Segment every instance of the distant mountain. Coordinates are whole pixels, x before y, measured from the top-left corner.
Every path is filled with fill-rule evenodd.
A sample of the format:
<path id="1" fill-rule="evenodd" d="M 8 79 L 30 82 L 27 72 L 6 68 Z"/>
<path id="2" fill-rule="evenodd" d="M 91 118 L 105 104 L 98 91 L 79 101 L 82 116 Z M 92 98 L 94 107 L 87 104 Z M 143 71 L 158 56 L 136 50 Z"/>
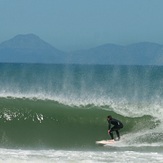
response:
<path id="1" fill-rule="evenodd" d="M 105 44 L 97 47 L 84 50 L 77 51 L 70 53 L 66 53 L 62 51 L 57 49 L 51 45 L 41 39 L 37 36 L 33 34 L 27 34 L 25 35 L 18 35 L 11 39 L 0 44 L 0 62 L 21 63 L 58 63 L 81 64 L 102 64 L 125 65 L 163 65 L 163 45 L 147 42 L 142 42 L 125 46 L 118 45 L 114 44 Z"/>
<path id="2" fill-rule="evenodd" d="M 103 45 L 93 48 L 90 49 L 73 52 L 71 59 L 72 62 L 77 63 L 94 64 L 96 63 L 101 64 L 105 64 L 124 65 L 163 65 L 163 45 L 147 42 L 142 42 L 140 43 L 132 44 L 127 46 L 123 46 L 112 44 L 107 44 Z"/>
<path id="3" fill-rule="evenodd" d="M 65 53 L 55 48 L 41 39 L 37 36 L 33 34 L 28 34 L 24 35 L 18 35 L 11 39 L 0 44 L 0 62 L 11 62 L 16 63 L 20 62 L 31 63 L 63 63 L 65 58 Z"/>

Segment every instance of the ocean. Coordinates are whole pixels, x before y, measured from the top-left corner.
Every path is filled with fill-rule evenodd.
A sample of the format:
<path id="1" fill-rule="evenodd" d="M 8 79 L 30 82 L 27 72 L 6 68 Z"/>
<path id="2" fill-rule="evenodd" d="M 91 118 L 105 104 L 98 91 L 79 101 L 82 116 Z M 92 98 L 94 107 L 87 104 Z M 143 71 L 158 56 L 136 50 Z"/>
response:
<path id="1" fill-rule="evenodd" d="M 163 162 L 163 66 L 124 66 L 102 65 L 84 65 L 38 64 L 10 64 L 1 63 L 0 66 L 0 162 L 122 162 L 137 162 Z M 121 140 L 109 146 L 99 146 L 94 143 L 98 140 L 106 140 L 111 138 L 107 133 L 108 124 L 106 119 L 109 114 L 123 122 L 124 128 L 120 130 Z"/>

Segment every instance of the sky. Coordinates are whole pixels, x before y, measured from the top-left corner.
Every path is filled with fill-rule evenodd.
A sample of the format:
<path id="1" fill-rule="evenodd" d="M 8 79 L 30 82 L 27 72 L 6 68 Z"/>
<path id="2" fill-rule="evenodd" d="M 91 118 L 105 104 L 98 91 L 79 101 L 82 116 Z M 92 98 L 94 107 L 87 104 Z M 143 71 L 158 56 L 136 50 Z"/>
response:
<path id="1" fill-rule="evenodd" d="M 12 38 L 18 34 L 25 34 L 32 33 L 37 35 L 44 40 L 60 50 L 69 51 L 92 48 L 104 44 L 111 43 L 123 45 L 146 41 L 163 44 L 163 0 L 0 0 L 0 43 Z"/>

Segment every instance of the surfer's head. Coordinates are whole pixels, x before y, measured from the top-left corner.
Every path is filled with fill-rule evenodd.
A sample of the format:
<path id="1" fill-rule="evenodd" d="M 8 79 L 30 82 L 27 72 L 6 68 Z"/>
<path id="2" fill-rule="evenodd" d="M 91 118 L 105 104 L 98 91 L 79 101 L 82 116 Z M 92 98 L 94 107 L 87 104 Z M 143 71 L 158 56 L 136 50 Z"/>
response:
<path id="1" fill-rule="evenodd" d="M 112 116 L 110 114 L 108 117 L 107 115 L 107 120 L 111 120 L 112 118 Z"/>

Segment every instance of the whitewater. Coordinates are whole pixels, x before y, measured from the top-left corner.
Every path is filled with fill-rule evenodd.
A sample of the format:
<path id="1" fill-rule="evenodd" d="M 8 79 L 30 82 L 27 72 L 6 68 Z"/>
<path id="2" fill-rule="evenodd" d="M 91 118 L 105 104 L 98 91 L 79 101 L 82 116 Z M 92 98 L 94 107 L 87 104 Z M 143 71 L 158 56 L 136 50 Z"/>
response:
<path id="1" fill-rule="evenodd" d="M 163 66 L 123 66 L 101 65 L 65 65 L 43 64 L 0 64 L 0 153 L 0 162 L 110 162 L 162 162 L 163 158 L 163 104 L 162 100 L 163 96 Z M 94 143 L 98 140 L 111 139 L 107 134 L 107 123 L 106 118 L 109 114 L 123 122 L 124 127 L 120 132 L 122 140 L 110 146 L 99 146 Z"/>

